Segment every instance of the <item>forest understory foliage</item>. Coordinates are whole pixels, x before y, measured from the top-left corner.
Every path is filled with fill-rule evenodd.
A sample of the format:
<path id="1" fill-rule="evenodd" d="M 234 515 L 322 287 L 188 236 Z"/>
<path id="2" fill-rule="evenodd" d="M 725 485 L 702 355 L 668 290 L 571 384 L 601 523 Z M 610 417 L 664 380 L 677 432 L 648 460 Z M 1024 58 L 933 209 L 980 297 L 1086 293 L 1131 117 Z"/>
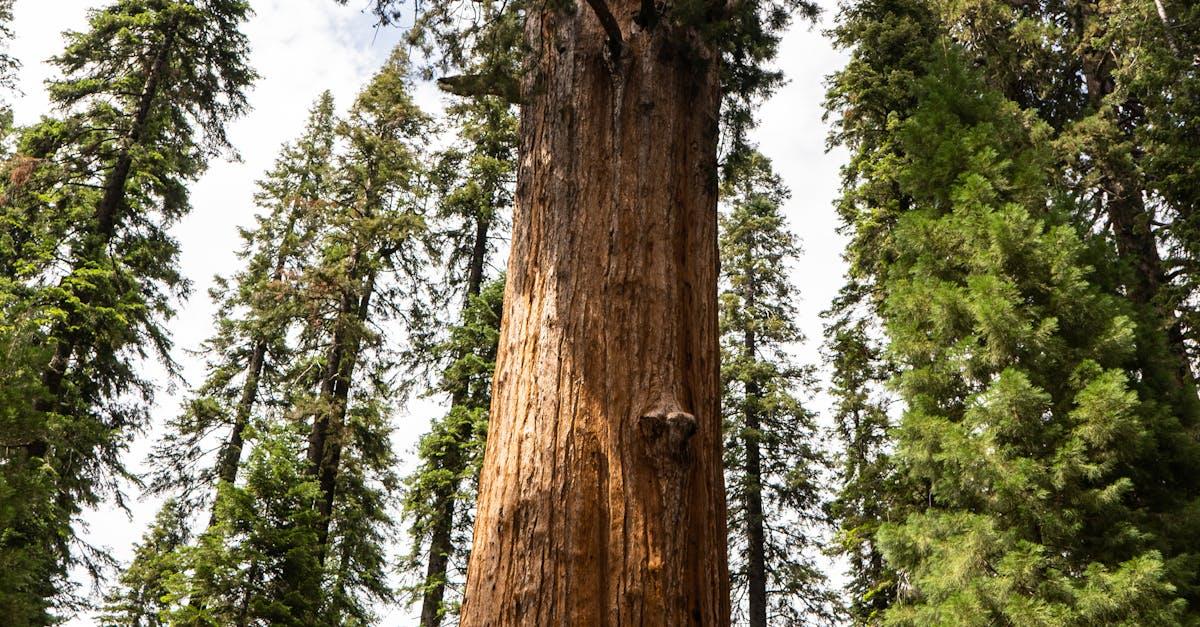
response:
<path id="1" fill-rule="evenodd" d="M 639 623 L 659 625 L 1200 625 L 1200 6 L 1180 0 L 845 0 L 827 10 L 828 37 L 849 59 L 825 84 L 830 146 L 848 151 L 836 204 L 849 272 L 825 315 L 824 338 L 804 338 L 796 313 L 806 271 L 794 216 L 809 212 L 753 140 L 760 106 L 786 79 L 775 58 L 787 27 L 817 19 L 819 6 L 800 0 L 549 3 L 369 3 L 382 28 L 403 28 L 404 39 L 350 103 L 323 92 L 248 198 L 236 273 L 217 278 L 209 295 L 219 315 L 199 352 L 205 372 L 165 421 L 156 420 L 152 366 L 179 373 L 168 323 L 191 289 L 172 230 L 193 208 L 189 189 L 214 159 L 237 156 L 225 129 L 249 111 L 253 83 L 246 0 L 104 0 L 52 61 L 51 111 L 25 127 L 0 114 L 0 619 L 7 625 L 53 625 L 81 615 L 104 625 L 375 625 L 402 607 L 420 626 Z M 162 505 L 125 564 L 83 541 L 87 513 L 138 496 Z M 421 396 L 442 407 L 411 451 L 397 445 L 393 433 Z M 432 79 L 445 91 L 445 111 L 423 111 L 413 97 L 418 82 Z M 11 101 L 21 61 L 0 54 L 0 87 Z M 13 39 L 13 0 L 0 0 L 0 39 Z M 148 460 L 131 458 L 135 439 L 153 442 Z M 823 379 L 832 404 L 817 412 Z"/>

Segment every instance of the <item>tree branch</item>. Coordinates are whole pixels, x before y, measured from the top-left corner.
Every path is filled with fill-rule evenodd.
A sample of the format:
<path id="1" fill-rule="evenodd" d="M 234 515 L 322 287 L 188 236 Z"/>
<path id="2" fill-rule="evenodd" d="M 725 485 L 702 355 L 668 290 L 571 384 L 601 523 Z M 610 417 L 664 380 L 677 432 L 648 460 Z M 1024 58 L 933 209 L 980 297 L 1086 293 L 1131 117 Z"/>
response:
<path id="1" fill-rule="evenodd" d="M 594 12 L 608 36 L 608 46 L 614 60 L 619 58 L 623 45 L 623 37 L 619 26 L 604 0 L 587 0 L 588 4 Z"/>
<path id="2" fill-rule="evenodd" d="M 516 80 L 510 76 L 489 75 L 481 74 L 467 74 L 462 75 L 443 77 L 436 80 L 440 89 L 455 95 L 465 97 L 496 96 L 511 104 L 520 104 L 520 98 L 519 87 Z"/>

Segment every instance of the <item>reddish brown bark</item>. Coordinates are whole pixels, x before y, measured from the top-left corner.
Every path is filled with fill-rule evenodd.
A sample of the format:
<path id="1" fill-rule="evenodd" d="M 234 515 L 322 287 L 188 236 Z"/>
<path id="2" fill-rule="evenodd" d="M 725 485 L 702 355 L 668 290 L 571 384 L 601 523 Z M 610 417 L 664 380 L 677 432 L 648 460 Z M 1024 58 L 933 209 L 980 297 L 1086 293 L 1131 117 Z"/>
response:
<path id="1" fill-rule="evenodd" d="M 488 441 L 483 470 L 462 625 L 727 625 L 729 620 L 724 492 L 721 463 L 716 305 L 716 147 L 719 92 L 716 53 L 692 33 L 645 15 L 641 2 L 624 0 L 605 5 L 600 1 L 528 14 L 526 32 L 534 63 L 525 76 L 517 202 Z M 597 19 L 607 8 L 613 19 Z"/>

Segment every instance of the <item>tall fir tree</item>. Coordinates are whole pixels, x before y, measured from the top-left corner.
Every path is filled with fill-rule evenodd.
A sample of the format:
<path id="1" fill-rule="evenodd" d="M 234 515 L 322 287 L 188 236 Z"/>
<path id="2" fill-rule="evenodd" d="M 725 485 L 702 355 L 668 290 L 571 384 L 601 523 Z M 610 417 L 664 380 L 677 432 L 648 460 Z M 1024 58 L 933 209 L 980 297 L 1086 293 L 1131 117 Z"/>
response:
<path id="1" fill-rule="evenodd" d="M 334 209 L 330 206 L 333 180 L 333 153 L 336 124 L 332 94 L 324 92 L 311 109 L 304 133 L 294 142 L 284 146 L 273 167 L 259 183 L 254 204 L 261 210 L 254 228 L 242 230 L 243 247 L 239 254 L 245 265 L 231 280 L 218 277 L 211 294 L 219 310 L 216 333 L 204 346 L 210 372 L 183 413 L 171 423 L 150 457 L 154 472 L 150 487 L 153 492 L 175 494 L 190 506 L 211 502 L 217 482 L 235 483 L 244 446 L 244 434 L 259 407 L 286 402 L 274 393 L 287 387 L 294 347 L 288 336 L 302 320 L 300 301 L 304 298 L 297 280 L 313 265 L 316 241 Z M 221 441 L 216 456 L 208 455 L 214 437 Z"/>
<path id="2" fill-rule="evenodd" d="M 132 564 L 122 573 L 116 586 L 105 595 L 103 613 L 100 618 L 103 624 L 133 627 L 156 627 L 169 625 L 165 615 L 170 606 L 166 600 L 171 593 L 168 583 L 180 569 L 180 552 L 192 538 L 189 510 L 177 500 L 169 499 L 160 509 L 152 525 L 135 548 Z"/>
<path id="3" fill-rule="evenodd" d="M 77 562 L 95 571 L 105 558 L 80 542 L 73 524 L 82 509 L 112 496 L 120 503 L 119 481 L 126 476 L 122 455 L 129 438 L 143 426 L 152 386 L 137 372 L 136 362 L 153 353 L 171 368 L 163 322 L 172 313 L 171 300 L 188 286 L 176 268 L 177 246 L 166 229 L 189 209 L 186 184 L 202 173 L 209 158 L 229 149 L 223 126 L 246 109 L 244 91 L 255 76 L 245 63 L 247 43 L 239 28 L 250 10 L 242 0 L 120 0 L 89 14 L 87 31 L 68 33 L 66 50 L 52 61 L 64 75 L 48 84 L 51 103 L 63 113 L 22 130 L 15 157 L 8 163 L 4 222 L 11 226 L 0 261 L 11 281 L 3 315 L 18 324 L 13 350 L 19 365 L 4 372 L 3 388 L 23 391 L 4 412 L 5 458 L 2 494 L 6 533 L 0 551 L 6 575 L 0 581 L 3 612 L 20 624 L 44 624 L 68 589 L 64 574 Z"/>
<path id="4" fill-rule="evenodd" d="M 189 525 L 197 512 L 203 514 L 205 529 L 218 523 L 216 496 L 222 483 L 233 487 L 240 471 L 246 433 L 256 421 L 264 428 L 268 411 L 288 403 L 289 383 L 297 375 L 291 362 L 296 349 L 290 337 L 302 320 L 298 279 L 313 262 L 316 239 L 333 208 L 329 205 L 335 128 L 334 105 L 331 93 L 322 94 L 311 110 L 305 130 L 297 140 L 284 146 L 273 167 L 259 183 L 254 203 L 261 210 L 254 228 L 241 230 L 243 245 L 239 255 L 246 265 L 230 279 L 218 277 L 211 295 L 218 308 L 215 334 L 202 348 L 208 362 L 208 376 L 196 389 L 182 412 L 170 421 L 151 454 L 150 493 L 170 497 L 160 515 L 181 518 Z M 137 604 L 128 601 L 142 596 L 139 590 L 161 588 L 165 578 L 156 563 L 173 563 L 181 573 L 184 564 L 171 555 L 182 547 L 154 541 L 140 548 L 111 594 L 121 606 L 118 624 L 136 625 L 158 619 L 164 607 L 146 602 L 139 613 Z M 190 602 L 205 603 L 200 594 Z"/>
<path id="5" fill-rule="evenodd" d="M 369 383 L 378 371 L 367 359 L 379 354 L 380 336 L 374 328 L 403 303 L 412 303 L 418 295 L 430 254 L 424 210 L 425 179 L 421 170 L 424 139 L 430 119 L 410 99 L 410 66 L 402 49 L 398 47 L 384 66 L 360 94 L 338 133 L 346 147 L 341 157 L 335 201 L 339 208 L 323 241 L 320 261 L 309 276 L 313 321 L 304 331 L 305 343 L 320 355 L 316 364 L 319 371 L 309 408 L 312 418 L 307 451 L 309 469 L 320 485 L 322 496 L 318 504 L 320 523 L 318 533 L 324 559 L 333 522 L 342 457 L 348 436 L 346 418 L 352 405 L 357 370 L 365 372 L 358 377 Z M 385 282 L 385 273 L 393 279 Z"/>
<path id="6" fill-rule="evenodd" d="M 863 301 L 862 289 L 853 283 L 844 289 L 825 316 L 827 320 L 824 356 L 828 359 L 831 383 L 833 434 L 838 446 L 835 488 L 836 494 L 828 504 L 828 512 L 838 529 L 833 551 L 846 559 L 845 609 L 852 624 L 875 624 L 894 600 L 897 590 L 896 576 L 883 557 L 875 537 L 880 525 L 889 518 L 900 515 L 905 505 L 891 458 L 893 426 L 889 412 L 894 400 L 886 384 L 892 373 L 891 365 L 880 344 L 878 318 Z"/>
<path id="7" fill-rule="evenodd" d="M 458 324 L 450 329 L 447 340 L 432 352 L 447 365 L 435 391 L 449 396 L 450 406 L 447 416 L 434 422 L 417 450 L 421 465 L 409 478 L 404 510 L 414 541 L 414 553 L 407 569 L 416 572 L 421 581 L 412 591 L 421 599 L 421 627 L 438 627 L 446 615 L 455 613 L 457 604 L 445 602 L 448 587 L 453 596 L 459 588 L 452 579 L 452 570 L 464 571 L 469 535 L 475 493 L 465 486 L 474 485 L 485 434 L 496 338 L 490 332 L 498 332 L 500 303 L 503 283 L 482 294 L 490 271 L 495 265 L 496 241 L 503 236 L 512 200 L 512 180 L 515 168 L 516 122 L 508 103 L 494 96 L 469 98 L 448 112 L 458 121 L 463 146 L 444 153 L 437 174 L 447 188 L 439 202 L 439 222 L 447 224 L 444 241 L 450 269 L 445 292 L 451 306 L 462 303 Z"/>
<path id="8" fill-rule="evenodd" d="M 1191 355 L 1195 342 L 1188 320 L 1194 318 L 1195 278 L 1187 250 L 1194 237 L 1189 220 L 1197 196 L 1186 181 L 1198 122 L 1193 95 L 1199 84 L 1195 29 L 1178 28 L 1177 16 L 1195 15 L 1192 8 L 1164 0 L 1153 2 L 1069 2 L 1012 4 L 999 2 L 937 5 L 938 17 L 982 69 L 990 87 L 1037 116 L 1052 130 L 1046 140 L 1054 148 L 1054 182 L 1072 202 L 1074 221 L 1110 253 L 1093 256 L 1097 282 L 1133 305 L 1137 360 L 1128 366 L 1132 385 L 1145 405 L 1150 439 L 1131 478 L 1149 516 L 1143 525 L 1167 560 L 1172 582 L 1194 607 L 1200 598 L 1195 575 L 1200 552 L 1196 531 L 1200 500 L 1200 417 Z"/>
<path id="9" fill-rule="evenodd" d="M 403 505 L 405 516 L 411 520 L 410 532 L 415 546 L 410 569 L 422 576 L 412 595 L 421 599 L 421 625 L 455 624 L 461 603 L 463 578 L 469 551 L 479 470 L 485 445 L 491 383 L 499 331 L 504 286 L 503 279 L 488 282 L 477 294 L 470 294 L 459 323 L 452 327 L 437 351 L 449 360 L 439 385 L 439 391 L 451 395 L 452 402 L 447 415 L 434 423 L 420 441 L 417 452 L 421 465 L 408 477 Z"/>
<path id="10" fill-rule="evenodd" d="M 824 526 L 821 483 L 827 461 L 820 447 L 815 415 L 804 407 L 797 395 L 815 385 L 810 370 L 795 365 L 789 353 L 803 338 L 796 324 L 795 289 L 789 278 L 800 251 L 794 235 L 788 231 L 781 207 L 790 195 L 764 155 L 751 151 L 732 167 L 723 189 L 727 209 L 720 219 L 720 252 L 722 260 L 722 286 L 720 316 L 726 480 L 729 503 L 730 563 L 736 623 L 757 627 L 772 625 L 834 624 L 838 605 L 818 564 Z"/>
<path id="11" fill-rule="evenodd" d="M 881 319 L 886 265 L 894 256 L 893 234 L 899 218 L 914 202 L 898 181 L 896 163 L 904 161 L 906 151 L 891 127 L 911 115 L 916 105 L 915 82 L 928 73 L 931 54 L 929 43 L 942 35 L 929 3 L 910 0 L 863 0 L 845 4 L 831 33 L 834 45 L 851 52 L 846 66 L 831 77 L 825 108 L 837 118 L 829 142 L 848 148 L 851 156 L 842 173 L 842 192 L 836 206 L 848 244 L 843 255 L 848 265 L 847 283 L 827 313 L 826 341 L 835 401 L 833 417 L 842 462 L 831 510 L 839 531 L 835 551 L 846 558 L 851 568 L 845 586 L 851 621 L 860 625 L 879 623 L 898 592 L 898 575 L 881 554 L 875 534 L 881 524 L 923 507 L 919 494 L 893 466 L 890 453 L 895 437 L 884 405 L 890 395 L 884 384 L 895 373 L 895 358 L 886 351 L 887 340 Z"/>

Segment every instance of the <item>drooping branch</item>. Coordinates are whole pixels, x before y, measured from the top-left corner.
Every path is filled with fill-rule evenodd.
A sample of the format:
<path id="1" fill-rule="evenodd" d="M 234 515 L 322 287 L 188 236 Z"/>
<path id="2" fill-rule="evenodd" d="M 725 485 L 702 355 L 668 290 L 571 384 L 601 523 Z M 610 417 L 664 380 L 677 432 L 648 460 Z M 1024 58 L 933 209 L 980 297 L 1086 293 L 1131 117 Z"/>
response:
<path id="1" fill-rule="evenodd" d="M 619 25 L 604 0 L 587 0 L 588 4 L 594 12 L 608 36 L 608 46 L 613 59 L 619 59 L 623 45 L 623 37 Z"/>

